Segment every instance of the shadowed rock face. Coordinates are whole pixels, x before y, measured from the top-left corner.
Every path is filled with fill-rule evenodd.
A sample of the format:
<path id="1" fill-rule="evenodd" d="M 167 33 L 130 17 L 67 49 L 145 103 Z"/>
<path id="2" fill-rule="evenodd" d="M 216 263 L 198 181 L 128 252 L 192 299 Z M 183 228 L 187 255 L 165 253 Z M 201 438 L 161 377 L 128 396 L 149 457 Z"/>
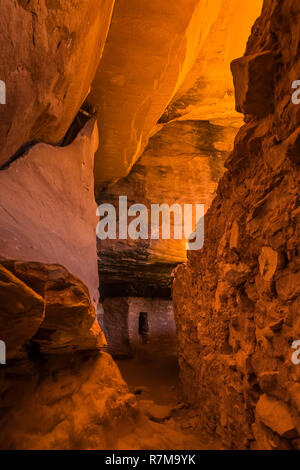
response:
<path id="1" fill-rule="evenodd" d="M 65 450 L 108 449 L 117 442 L 119 434 L 133 424 L 136 411 L 135 397 L 130 394 L 117 366 L 110 356 L 105 353 L 92 354 L 83 352 L 70 355 L 52 356 L 38 362 L 24 361 L 12 364 L 7 372 L 1 372 L 1 406 L 6 412 L 0 419 L 1 428 L 0 449 L 8 450 Z"/>
<path id="2" fill-rule="evenodd" d="M 297 2 L 266 0 L 262 15 L 255 24 L 244 57 L 235 61 L 232 68 L 236 87 L 237 108 L 248 113 L 246 123 L 238 133 L 233 151 L 226 163 L 228 171 L 219 183 L 216 198 L 206 216 L 205 243 L 202 252 L 189 252 L 187 263 L 176 269 L 173 294 L 179 344 L 181 375 L 187 398 L 194 404 L 201 403 L 198 423 L 221 436 L 225 445 L 232 448 L 286 449 L 299 448 L 300 424 L 299 392 L 300 368 L 292 363 L 292 342 L 300 337 L 299 320 L 299 173 L 298 144 L 300 108 L 291 103 L 292 81 L 300 75 L 299 48 L 300 8 Z M 261 80 L 257 81 L 255 70 L 259 70 Z M 265 108 L 266 96 L 270 100 Z"/>
<path id="3" fill-rule="evenodd" d="M 73 1 L 20 0 L 1 2 L 0 28 L 1 32 L 0 43 L 0 79 L 6 83 L 6 105 L 0 107 L 0 167 L 7 162 L 25 145 L 32 142 L 56 143 L 62 139 L 87 95 L 101 57 L 110 21 L 114 0 L 79 0 Z"/>
<path id="4" fill-rule="evenodd" d="M 0 267 L 0 290 L 1 312 L 1 340 L 5 342 L 6 346 L 6 355 L 7 359 L 14 357 L 22 356 L 21 349 L 35 334 L 44 318 L 45 304 L 44 299 L 23 282 L 10 271 L 2 265 Z"/>
<path id="5" fill-rule="evenodd" d="M 72 144 L 66 147 L 55 147 L 44 144 L 37 144 L 5 170 L 0 171 L 0 259 L 21 259 L 25 261 L 36 261 L 63 265 L 73 274 L 80 278 L 88 287 L 95 306 L 98 299 L 98 280 L 95 233 L 97 220 L 96 213 L 96 205 L 94 197 L 93 164 L 94 154 L 98 144 L 98 131 L 95 122 L 90 121 L 79 134 Z"/>

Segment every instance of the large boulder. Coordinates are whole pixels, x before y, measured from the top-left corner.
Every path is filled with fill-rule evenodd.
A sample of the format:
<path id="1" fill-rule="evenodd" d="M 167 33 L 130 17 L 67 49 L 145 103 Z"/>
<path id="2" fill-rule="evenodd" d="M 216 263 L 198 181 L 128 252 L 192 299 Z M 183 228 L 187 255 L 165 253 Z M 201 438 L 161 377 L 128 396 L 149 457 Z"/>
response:
<path id="1" fill-rule="evenodd" d="M 1 413 L 0 422 L 1 427 L 0 450 L 85 450 L 89 449 L 100 450 L 109 449 L 111 445 L 116 445 L 123 428 L 130 428 L 133 424 L 133 418 L 136 412 L 136 402 L 134 396 L 130 394 L 117 366 L 109 355 L 103 352 L 95 355 L 78 353 L 67 355 L 49 357 L 43 361 L 39 360 L 38 365 L 25 363 L 12 365 L 8 370 L 3 365 L 1 371 L 1 389 L 5 386 L 5 393 L 1 393 L 0 402 L 1 409 L 6 413 Z"/>
<path id="2" fill-rule="evenodd" d="M 6 364 L 1 363 L 0 374 L 0 405 L 1 411 L 0 422 L 1 430 L 0 449 L 107 449 L 110 445 L 110 436 L 114 436 L 117 443 L 121 424 L 130 425 L 136 406 L 134 397 L 128 393 L 127 387 L 121 376 L 118 368 L 109 355 L 98 350 L 107 344 L 96 321 L 96 314 L 86 286 L 61 266 L 15 261 L 7 261 L 0 268 L 0 327 L 1 341 L 5 341 L 7 350 Z"/>
<path id="3" fill-rule="evenodd" d="M 43 321 L 45 314 L 45 303 L 43 297 L 41 296 L 20 279 L 2 265 L 0 265 L 0 317 L 1 333 L 0 340 L 5 342 L 6 350 L 6 359 L 13 357 L 21 357 L 25 354 L 22 348 L 35 334 Z"/>
<path id="4" fill-rule="evenodd" d="M 7 359 L 26 357 L 29 347 L 43 355 L 56 354 L 67 354 L 78 351 L 95 351 L 107 345 L 106 341 L 96 319 L 96 313 L 91 301 L 87 287 L 78 279 L 61 266 L 33 262 L 3 261 L 0 267 L 0 297 L 1 301 L 0 322 L 1 340 L 5 342 L 7 350 Z"/>

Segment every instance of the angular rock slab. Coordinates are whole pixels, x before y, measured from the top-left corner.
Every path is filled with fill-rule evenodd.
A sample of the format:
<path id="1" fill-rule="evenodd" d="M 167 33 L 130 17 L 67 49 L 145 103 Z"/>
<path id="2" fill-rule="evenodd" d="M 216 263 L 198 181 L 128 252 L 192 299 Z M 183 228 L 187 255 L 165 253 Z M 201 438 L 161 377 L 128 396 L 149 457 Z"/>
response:
<path id="1" fill-rule="evenodd" d="M 241 113 L 253 115 L 261 117 L 269 114 L 273 112 L 273 99 L 274 79 L 273 75 L 274 61 L 271 51 L 264 51 L 258 53 L 245 56 L 235 60 L 231 64 L 231 68 L 233 75 L 235 88 L 236 110 Z"/>
<path id="2" fill-rule="evenodd" d="M 294 438 L 299 437 L 294 423 L 288 408 L 285 404 L 265 394 L 260 397 L 260 398 L 257 404 L 256 409 L 256 417 L 267 426 L 279 435 L 283 437 L 290 438 Z"/>
<path id="3" fill-rule="evenodd" d="M 96 313 L 91 301 L 87 287 L 78 279 L 70 274 L 65 268 L 59 265 L 51 265 L 39 263 L 7 262 L 6 266 L 20 279 L 43 298 L 45 303 L 45 316 L 32 340 L 38 347 L 41 354 L 59 354 L 85 350 L 94 350 L 106 345 L 106 341 L 96 319 Z"/>

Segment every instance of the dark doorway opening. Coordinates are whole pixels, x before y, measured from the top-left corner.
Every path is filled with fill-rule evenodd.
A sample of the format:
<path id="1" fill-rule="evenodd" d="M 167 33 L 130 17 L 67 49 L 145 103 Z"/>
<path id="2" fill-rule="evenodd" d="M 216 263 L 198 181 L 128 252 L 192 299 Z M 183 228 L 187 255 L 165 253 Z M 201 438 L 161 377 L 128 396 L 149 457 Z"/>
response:
<path id="1" fill-rule="evenodd" d="M 147 312 L 140 312 L 139 317 L 139 335 L 141 335 L 142 341 L 143 344 L 147 344 L 148 340 L 149 326 L 148 320 L 148 316 Z"/>

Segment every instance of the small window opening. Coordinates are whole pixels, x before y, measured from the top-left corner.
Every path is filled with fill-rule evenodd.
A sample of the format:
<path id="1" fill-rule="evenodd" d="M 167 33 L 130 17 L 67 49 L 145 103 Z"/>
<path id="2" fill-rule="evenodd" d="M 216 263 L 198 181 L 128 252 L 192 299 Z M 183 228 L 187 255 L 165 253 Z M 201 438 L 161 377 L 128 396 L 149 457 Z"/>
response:
<path id="1" fill-rule="evenodd" d="M 139 335 L 141 335 L 142 341 L 143 344 L 147 344 L 148 340 L 149 327 L 148 320 L 148 316 L 147 312 L 140 312 L 139 317 Z"/>

